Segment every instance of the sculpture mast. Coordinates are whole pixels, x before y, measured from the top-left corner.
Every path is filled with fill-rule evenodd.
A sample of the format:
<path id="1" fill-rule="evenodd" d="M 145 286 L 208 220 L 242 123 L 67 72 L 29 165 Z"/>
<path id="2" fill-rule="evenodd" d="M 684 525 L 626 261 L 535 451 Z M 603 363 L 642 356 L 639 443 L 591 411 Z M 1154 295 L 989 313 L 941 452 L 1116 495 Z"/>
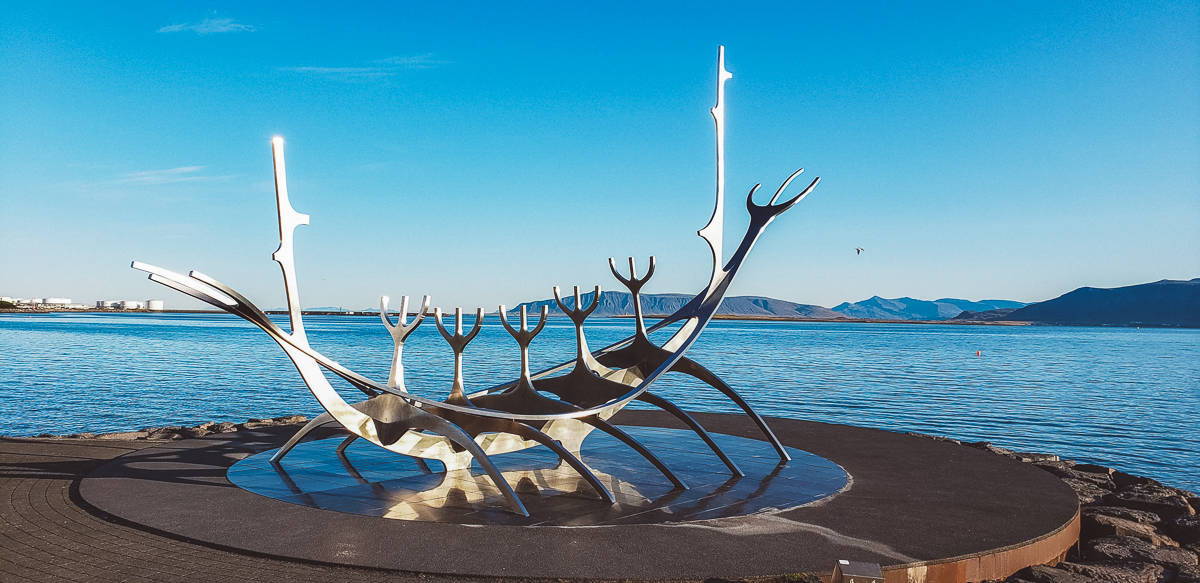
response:
<path id="1" fill-rule="evenodd" d="M 295 272 L 294 254 L 293 249 L 294 231 L 297 226 L 309 224 L 309 216 L 298 212 L 291 206 L 288 197 L 282 137 L 277 136 L 272 139 L 272 146 L 280 239 L 280 246 L 271 257 L 280 265 L 283 275 L 287 299 L 292 338 L 302 344 L 306 344 L 306 335 L 304 330 Z"/>
<path id="2" fill-rule="evenodd" d="M 725 82 L 733 77 L 725 68 L 725 46 L 719 46 L 717 74 L 717 103 L 710 111 L 714 119 L 716 132 L 716 200 L 713 214 L 708 224 L 697 232 L 709 245 L 713 255 L 713 267 L 709 285 L 709 290 L 715 285 L 719 274 L 723 267 L 723 221 L 725 178 L 725 153 L 724 149 L 725 127 Z"/>

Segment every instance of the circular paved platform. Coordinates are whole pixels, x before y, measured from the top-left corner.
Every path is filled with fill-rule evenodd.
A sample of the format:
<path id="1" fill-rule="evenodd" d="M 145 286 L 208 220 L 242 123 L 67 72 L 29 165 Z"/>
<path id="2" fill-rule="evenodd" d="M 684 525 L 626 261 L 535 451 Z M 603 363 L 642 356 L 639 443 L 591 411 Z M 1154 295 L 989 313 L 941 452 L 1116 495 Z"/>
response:
<path id="1" fill-rule="evenodd" d="M 264 555 L 329 563 L 442 574 L 540 577 L 657 578 L 751 577 L 803 572 L 828 572 L 837 558 L 884 564 L 887 581 L 972 581 L 1001 577 L 1030 564 L 1050 561 L 1064 553 L 1078 537 L 1078 502 L 1072 491 L 1050 473 L 983 451 L 926 438 L 876 430 L 775 418 L 770 422 L 783 443 L 835 462 L 851 476 L 849 486 L 842 492 L 811 504 L 732 517 L 651 524 L 588 526 L 485 526 L 384 518 L 319 509 L 258 495 L 233 485 L 226 476 L 230 466 L 249 455 L 277 447 L 287 435 L 272 429 L 173 443 L 127 454 L 97 469 L 80 483 L 79 493 L 86 502 L 129 523 L 188 540 Z M 760 437 L 750 420 L 738 415 L 698 414 L 697 418 L 711 431 L 741 438 Z M 674 427 L 672 419 L 658 412 L 628 411 L 614 419 L 624 425 Z"/>

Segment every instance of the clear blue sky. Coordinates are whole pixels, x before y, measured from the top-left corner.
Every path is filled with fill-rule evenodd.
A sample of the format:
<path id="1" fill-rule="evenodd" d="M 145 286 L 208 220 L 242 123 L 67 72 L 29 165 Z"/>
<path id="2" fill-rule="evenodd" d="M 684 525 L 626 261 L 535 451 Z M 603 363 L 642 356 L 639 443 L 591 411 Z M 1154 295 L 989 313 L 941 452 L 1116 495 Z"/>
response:
<path id="1" fill-rule="evenodd" d="M 552 284 L 614 287 L 605 258 L 657 254 L 660 269 L 648 292 L 694 292 L 707 281 L 707 247 L 694 232 L 706 222 L 712 205 L 714 68 L 719 43 L 728 50 L 728 239 L 738 240 L 744 223 L 743 193 L 757 181 L 771 190 L 797 166 L 824 178 L 815 193 L 769 228 L 732 291 L 825 305 L 877 295 L 1043 300 L 1082 285 L 1109 286 L 1200 276 L 1200 19 L 1197 2 L 860 4 L 843 8 L 799 3 L 644 6 L 640 3 L 457 4 L 443 9 L 427 3 L 357 7 L 239 2 L 173 5 L 155 4 L 43 3 L 4 7 L 0 35 L 0 295 L 167 299 L 169 306 L 194 305 L 127 268 L 132 258 L 179 270 L 198 269 L 240 288 L 266 308 L 283 304 L 278 273 L 269 138 L 286 137 L 292 203 L 314 219 L 298 231 L 297 256 L 304 305 L 372 306 L 379 295 L 433 294 L 436 306 L 487 306 L 549 296 Z"/>

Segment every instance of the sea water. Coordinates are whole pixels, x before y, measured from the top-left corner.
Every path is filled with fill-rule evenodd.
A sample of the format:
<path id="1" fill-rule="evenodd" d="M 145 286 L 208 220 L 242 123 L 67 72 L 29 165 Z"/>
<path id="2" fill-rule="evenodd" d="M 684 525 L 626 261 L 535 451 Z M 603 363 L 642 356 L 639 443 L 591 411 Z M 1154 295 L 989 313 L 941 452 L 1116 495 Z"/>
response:
<path id="1" fill-rule="evenodd" d="M 947 436 L 1108 465 L 1196 491 L 1200 483 L 1200 330 L 1072 327 L 721 321 L 713 321 L 688 355 L 725 379 L 762 414 Z M 286 357 L 264 333 L 235 317 L 222 314 L 59 314 L 0 314 L 0 434 L 21 436 L 115 431 L 294 414 L 316 415 L 320 410 Z M 363 375 L 385 382 L 391 358 L 391 339 L 376 316 L 308 316 L 306 326 L 313 347 Z M 468 391 L 510 380 L 519 373 L 519 349 L 492 313 L 466 351 L 464 370 Z M 437 399 L 447 394 L 451 380 L 452 353 L 431 322 L 425 322 L 405 344 L 405 381 L 412 392 Z M 718 392 L 689 377 L 668 374 L 655 386 L 658 393 L 689 410 L 734 412 L 738 409 Z M 535 370 L 574 357 L 574 328 L 566 318 L 552 318 L 530 347 Z M 633 320 L 599 318 L 586 322 L 587 339 L 595 349 L 631 334 Z M 348 399 L 360 398 L 352 387 L 338 386 Z"/>

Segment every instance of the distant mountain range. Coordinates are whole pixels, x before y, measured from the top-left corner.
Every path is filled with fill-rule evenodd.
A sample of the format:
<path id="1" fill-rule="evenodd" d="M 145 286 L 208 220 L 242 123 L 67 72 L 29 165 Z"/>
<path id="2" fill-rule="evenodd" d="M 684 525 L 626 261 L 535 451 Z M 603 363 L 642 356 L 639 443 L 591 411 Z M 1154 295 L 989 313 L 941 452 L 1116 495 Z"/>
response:
<path id="1" fill-rule="evenodd" d="M 987 300 L 975 301 L 947 298 L 932 301 L 909 298 L 884 299 L 877 296 L 860 302 L 841 304 L 831 309 L 815 305 L 798 303 L 761 296 L 734 296 L 724 300 L 718 312 L 720 316 L 792 319 L 853 319 L 930 321 L 950 319 L 968 309 L 976 311 L 1023 307 L 1025 303 L 1007 300 Z M 648 316 L 661 316 L 671 314 L 693 297 L 685 294 L 642 294 L 643 312 Z M 600 305 L 592 315 L 598 316 L 628 316 L 634 314 L 631 294 L 625 292 L 610 291 L 602 293 Z M 562 314 L 553 298 L 523 303 L 529 313 L 535 313 L 547 306 L 551 314 Z M 585 306 L 591 304 L 592 291 L 580 296 Z M 574 305 L 573 297 L 563 299 L 570 306 Z M 520 311 L 517 305 L 510 312 Z"/>
<path id="2" fill-rule="evenodd" d="M 759 296 L 737 296 L 725 298 L 718 311 L 718 315 L 804 319 L 836 319 L 844 316 L 827 308 Z M 691 299 L 692 295 L 668 293 L 664 294 L 641 294 L 643 313 L 647 316 L 664 316 L 673 313 Z M 631 293 L 617 291 L 603 291 L 599 304 L 592 316 L 630 316 L 635 314 Z M 513 308 L 509 312 L 517 312 L 523 304 L 529 313 L 538 313 L 543 306 L 547 306 L 551 314 L 563 314 L 553 298 L 521 304 Z M 591 305 L 593 291 L 580 295 L 583 306 Z M 569 306 L 575 306 L 573 297 L 564 297 L 564 302 Z"/>
<path id="3" fill-rule="evenodd" d="M 1200 327 L 1200 278 L 1188 281 L 1171 280 L 1109 289 L 1083 287 L 1051 300 L 1029 304 L 1010 300 L 969 300 L 950 298 L 923 300 L 906 297 L 889 299 L 876 296 L 854 303 L 846 302 L 830 308 L 760 296 L 740 296 L 725 298 L 717 316 L 757 318 L 836 320 L 841 319 L 911 321 L 1001 322 L 1024 322 L 1071 325 L 1157 326 Z M 641 295 L 643 311 L 647 317 L 659 317 L 673 313 L 693 297 L 687 294 L 666 293 Z M 626 292 L 608 291 L 602 293 L 599 306 L 592 315 L 601 317 L 632 316 L 634 311 L 631 295 Z M 509 311 L 514 314 L 523 305 L 534 315 L 545 305 L 553 316 L 562 314 L 553 298 L 519 304 Z M 347 312 L 341 307 L 319 307 L 305 310 L 320 313 Z M 581 295 L 584 305 L 591 304 L 592 291 Z M 572 296 L 563 299 L 568 306 L 575 304 Z M 369 308 L 358 312 L 378 312 Z"/>
<path id="4" fill-rule="evenodd" d="M 951 298 L 945 298 L 929 301 L 907 297 L 888 299 L 874 296 L 869 299 L 853 303 L 845 302 L 832 308 L 833 311 L 851 318 L 862 319 L 895 320 L 911 320 L 922 321 L 951 319 L 965 311 L 983 311 L 1022 308 L 1026 303 L 1008 300 L 986 300 L 974 301 Z"/>
<path id="5" fill-rule="evenodd" d="M 1200 327 L 1200 277 L 1189 281 L 1171 280 L 1114 288 L 1083 287 L 1053 299 L 1036 303 L 1004 313 L 982 312 L 959 315 L 956 319 L 982 321 L 1014 321 L 1069 325 L 1165 326 Z"/>

